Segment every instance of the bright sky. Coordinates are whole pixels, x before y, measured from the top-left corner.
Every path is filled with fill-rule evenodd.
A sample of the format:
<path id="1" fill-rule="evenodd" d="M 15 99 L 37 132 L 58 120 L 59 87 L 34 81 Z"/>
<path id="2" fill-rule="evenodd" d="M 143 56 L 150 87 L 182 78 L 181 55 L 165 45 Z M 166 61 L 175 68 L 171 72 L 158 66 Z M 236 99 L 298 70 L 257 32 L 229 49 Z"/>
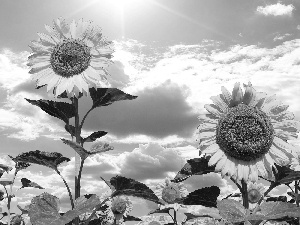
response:
<path id="1" fill-rule="evenodd" d="M 115 44 L 114 63 L 110 68 L 112 84 L 127 93 L 138 96 L 135 100 L 121 102 L 93 111 L 86 120 L 83 133 L 88 135 L 94 131 L 104 130 L 110 133 L 101 139 L 108 142 L 116 149 L 110 153 L 96 156 L 87 160 L 83 171 L 82 192 L 100 194 L 107 189 L 104 182 L 100 181 L 99 176 L 109 179 L 118 174 L 138 180 L 152 187 L 168 176 L 174 177 L 184 164 L 186 159 L 198 157 L 196 134 L 198 123 L 197 115 L 205 112 L 204 104 L 210 103 L 210 96 L 220 94 L 222 85 L 231 91 L 235 82 L 247 83 L 251 82 L 256 90 L 274 94 L 285 103 L 290 105 L 289 109 L 300 121 L 300 1 L 246 0 L 109 0 L 95 0 L 83 1 L 79 0 L 51 1 L 29 0 L 25 1 L 1 1 L 0 6 L 0 132 L 1 154 L 0 163 L 13 164 L 6 155 L 15 156 L 22 152 L 36 150 L 61 152 L 64 156 L 72 158 L 71 162 L 62 166 L 61 172 L 73 186 L 74 152 L 58 138 L 70 138 L 64 130 L 63 123 L 52 117 L 26 102 L 23 98 L 36 99 L 50 99 L 44 88 L 35 91 L 35 82 L 30 79 L 29 69 L 26 65 L 30 41 L 38 39 L 37 32 L 46 33 L 45 24 L 51 25 L 54 18 L 63 17 L 69 22 L 80 19 L 89 20 L 102 28 L 104 36 Z M 45 187 L 47 191 L 60 197 L 63 212 L 70 206 L 65 187 L 57 174 L 49 169 L 38 166 L 32 166 L 18 174 L 16 188 L 21 187 L 20 178 L 25 177 Z M 224 196 L 236 188 L 232 184 L 214 173 L 203 177 L 195 176 L 185 181 L 189 191 L 212 185 L 220 186 Z M 16 203 L 22 206 L 29 204 L 32 197 L 45 191 L 34 189 L 22 189 L 17 192 L 13 202 L 13 209 L 17 213 Z M 132 215 L 141 217 L 153 209 L 153 203 L 141 204 L 141 200 L 133 199 L 135 205 Z M 86 99 L 80 101 L 81 115 L 88 109 L 92 101 Z M 206 212 L 194 209 L 197 213 Z M 9 179 L 8 175 L 1 179 Z M 294 144 L 300 144 L 298 139 Z"/>

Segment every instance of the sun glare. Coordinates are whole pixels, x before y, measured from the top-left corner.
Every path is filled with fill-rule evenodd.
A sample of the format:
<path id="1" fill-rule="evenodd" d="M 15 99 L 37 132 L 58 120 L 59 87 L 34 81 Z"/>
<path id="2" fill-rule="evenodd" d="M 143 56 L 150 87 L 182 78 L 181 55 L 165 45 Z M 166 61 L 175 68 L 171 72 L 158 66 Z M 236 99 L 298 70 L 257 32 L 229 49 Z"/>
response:
<path id="1" fill-rule="evenodd" d="M 112 0 L 113 5 L 116 5 L 114 6 L 119 7 L 123 9 L 135 4 L 136 3 L 142 1 L 140 0 Z"/>

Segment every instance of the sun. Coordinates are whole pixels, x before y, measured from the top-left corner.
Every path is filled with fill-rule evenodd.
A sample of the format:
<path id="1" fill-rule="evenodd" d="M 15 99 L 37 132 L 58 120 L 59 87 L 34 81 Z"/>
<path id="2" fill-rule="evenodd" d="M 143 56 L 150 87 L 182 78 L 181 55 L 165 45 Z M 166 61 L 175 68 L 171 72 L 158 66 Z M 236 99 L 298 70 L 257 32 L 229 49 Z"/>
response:
<path id="1" fill-rule="evenodd" d="M 124 9 L 129 7 L 137 3 L 138 2 L 142 1 L 140 0 L 111 0 L 111 3 L 115 6 L 119 8 Z"/>

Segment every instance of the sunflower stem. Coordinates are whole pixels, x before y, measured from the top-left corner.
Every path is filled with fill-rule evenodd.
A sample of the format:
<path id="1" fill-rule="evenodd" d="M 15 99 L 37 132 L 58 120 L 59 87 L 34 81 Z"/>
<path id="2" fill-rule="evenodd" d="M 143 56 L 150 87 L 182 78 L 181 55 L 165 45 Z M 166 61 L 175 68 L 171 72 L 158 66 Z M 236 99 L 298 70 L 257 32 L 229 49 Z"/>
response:
<path id="1" fill-rule="evenodd" d="M 177 225 L 176 212 L 175 208 L 174 210 L 173 208 L 174 212 L 174 216 L 173 221 L 174 219 L 174 224 Z"/>
<path id="2" fill-rule="evenodd" d="M 66 181 L 59 171 L 57 169 L 55 170 L 57 173 L 62 179 L 67 189 L 71 203 L 71 206 L 73 210 L 74 208 L 74 203 L 73 199 L 72 194 L 68 185 Z"/>
<path id="3" fill-rule="evenodd" d="M 247 209 L 249 208 L 248 193 L 247 188 L 247 184 L 244 180 L 243 178 L 241 182 L 242 186 L 242 190 L 243 202 L 243 206 Z"/>
<path id="4" fill-rule="evenodd" d="M 87 112 L 84 116 L 82 120 L 80 125 L 80 129 L 81 129 L 83 125 L 85 120 L 88 115 L 93 109 L 92 107 L 91 109 L 87 111 Z"/>
<path id="5" fill-rule="evenodd" d="M 10 207 L 11 199 L 11 195 L 9 195 L 7 190 L 4 184 L 3 186 L 4 188 L 7 196 L 8 202 L 7 202 L 8 216 L 8 225 L 10 225 Z"/>
<path id="6" fill-rule="evenodd" d="M 78 114 L 79 109 L 78 98 L 74 97 L 73 99 L 72 97 L 72 102 L 75 108 L 75 131 L 76 143 L 81 144 L 81 140 L 80 133 L 81 135 L 81 130 L 79 122 L 79 112 Z M 79 155 L 76 151 L 75 153 L 75 200 L 80 197 L 80 184 L 79 173 L 80 167 L 79 165 L 81 164 Z M 79 217 L 78 217 L 74 219 L 75 225 L 79 225 Z"/>

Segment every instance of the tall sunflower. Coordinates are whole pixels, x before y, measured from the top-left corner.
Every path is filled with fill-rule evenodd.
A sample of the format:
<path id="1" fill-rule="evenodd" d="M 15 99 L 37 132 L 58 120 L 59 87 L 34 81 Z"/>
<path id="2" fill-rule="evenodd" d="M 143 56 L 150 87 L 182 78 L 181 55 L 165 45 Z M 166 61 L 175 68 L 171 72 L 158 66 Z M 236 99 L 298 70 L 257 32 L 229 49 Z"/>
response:
<path id="1" fill-rule="evenodd" d="M 294 120 L 294 115 L 287 111 L 288 105 L 284 105 L 276 99 L 276 95 L 270 96 L 261 92 L 256 92 L 249 81 L 248 85 L 244 84 L 245 92 L 240 88 L 240 83 L 236 83 L 231 94 L 225 87 L 221 88 L 222 94 L 210 97 L 214 104 L 208 104 L 203 107 L 210 113 L 199 117 L 200 123 L 199 127 L 200 151 L 203 155 L 211 156 L 209 163 L 210 166 L 215 165 L 216 172 L 221 172 L 222 176 L 228 175 L 236 180 L 240 180 L 256 182 L 258 179 L 258 174 L 265 178 L 274 178 L 272 169 L 275 163 L 279 165 L 286 165 L 290 162 L 292 158 L 297 157 L 297 151 L 296 147 L 286 141 L 297 138 L 297 133 L 300 129 L 300 122 Z"/>
<path id="2" fill-rule="evenodd" d="M 106 78 L 107 72 L 105 68 L 113 61 L 109 60 L 112 56 L 113 51 L 108 41 L 104 40 L 100 29 L 93 26 L 91 22 L 86 22 L 81 19 L 77 22 L 73 21 L 69 26 L 61 17 L 53 22 L 53 26 L 44 25 L 49 34 L 38 33 L 39 39 L 31 42 L 29 46 L 32 50 L 32 54 L 28 58 L 28 64 L 31 68 L 30 73 L 33 79 L 37 81 L 37 86 L 42 86 L 47 85 L 47 92 L 52 90 L 55 97 L 65 92 L 67 93 L 68 97 L 78 96 L 80 92 L 86 95 L 90 87 L 108 87 L 109 85 Z"/>

